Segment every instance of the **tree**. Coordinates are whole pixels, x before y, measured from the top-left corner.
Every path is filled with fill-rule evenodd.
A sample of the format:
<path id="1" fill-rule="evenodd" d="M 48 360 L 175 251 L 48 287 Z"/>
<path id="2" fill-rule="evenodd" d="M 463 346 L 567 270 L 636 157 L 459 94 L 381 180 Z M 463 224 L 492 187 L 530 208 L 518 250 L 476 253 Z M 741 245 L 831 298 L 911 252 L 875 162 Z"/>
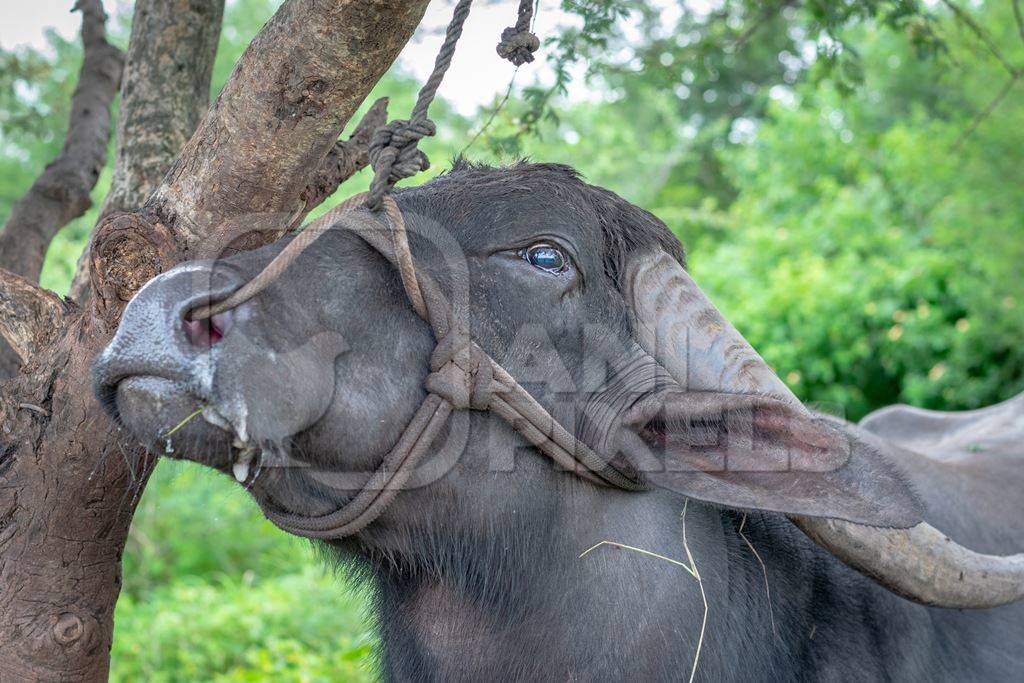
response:
<path id="1" fill-rule="evenodd" d="M 221 94 L 200 122 L 198 115 L 205 107 L 224 0 L 138 0 L 121 92 L 114 187 L 91 239 L 75 303 L 38 288 L 38 264 L 15 273 L 0 270 L 0 332 L 22 361 L 21 373 L 4 384 L 0 416 L 0 680 L 103 680 L 108 672 L 113 610 L 120 581 L 119 563 L 134 504 L 154 462 L 112 426 L 89 395 L 89 362 L 111 336 L 125 303 L 146 280 L 199 252 L 209 240 L 230 238 L 217 229 L 241 215 L 265 217 L 268 229 L 297 210 L 310 210 L 362 162 L 356 153 L 351 164 L 338 162 L 352 147 L 337 141 L 343 127 L 410 37 L 423 15 L 427 0 L 287 0 L 251 43 Z M 81 0 L 85 56 L 65 151 L 50 168 L 71 169 L 72 179 L 50 192 L 46 173 L 11 216 L 3 236 L 21 248 L 20 233 L 31 232 L 39 262 L 49 237 L 83 207 L 81 187 L 92 188 L 106 144 L 110 102 L 117 87 L 121 56 L 105 41 L 100 0 Z M 87 153 L 79 153 L 77 130 L 89 128 Z M 16 219 L 32 214 L 46 219 Z"/>

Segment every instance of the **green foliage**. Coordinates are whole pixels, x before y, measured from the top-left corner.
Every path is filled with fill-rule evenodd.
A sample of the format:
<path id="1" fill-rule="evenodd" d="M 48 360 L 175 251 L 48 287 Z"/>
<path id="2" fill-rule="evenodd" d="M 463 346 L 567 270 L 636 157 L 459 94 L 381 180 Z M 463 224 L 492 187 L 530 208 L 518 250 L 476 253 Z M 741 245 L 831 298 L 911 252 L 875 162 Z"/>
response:
<path id="1" fill-rule="evenodd" d="M 115 614 L 116 633 L 112 659 L 112 680 L 165 682 L 206 680 L 228 682 L 255 681 L 358 681 L 374 679 L 374 637 L 363 591 L 320 567 L 308 542 L 279 533 L 265 520 L 252 500 L 229 477 L 217 476 L 191 463 L 162 461 L 151 479 L 137 509 L 124 559 L 124 587 Z"/>
<path id="2" fill-rule="evenodd" d="M 992 63 L 985 57 L 953 45 L 960 67 L 954 74 L 937 62 L 918 62 L 902 38 L 878 29 L 860 33 L 866 84 L 861 98 L 842 97 L 842 88 L 802 86 L 800 107 L 773 106 L 755 141 L 723 155 L 725 171 L 740 192 L 728 213 L 732 228 L 727 237 L 716 231 L 691 251 L 695 277 L 721 300 L 725 312 L 804 399 L 838 404 L 851 418 L 895 401 L 942 409 L 975 408 L 1006 398 L 1024 389 L 1024 356 L 1019 351 L 1024 332 L 1024 290 L 1019 273 L 1024 257 L 1023 171 L 1014 152 L 1024 146 L 1024 131 L 1015 123 L 1024 112 L 1024 96 L 1013 94 L 956 153 L 953 146 L 991 96 Z M 997 13 L 988 22 L 999 33 Z"/>
<path id="3" fill-rule="evenodd" d="M 255 583 L 244 576 L 209 583 L 185 575 L 141 601 L 130 595 L 120 597 L 116 615 L 117 635 L 112 655 L 112 681 L 189 682 L 198 680 L 224 682 L 263 681 L 366 681 L 375 680 L 372 658 L 374 643 L 370 620 L 363 618 L 361 599 L 340 591 L 336 580 L 312 569 Z"/>
<path id="4" fill-rule="evenodd" d="M 212 476 L 205 470 L 189 463 L 163 461 L 153 475 L 137 508 L 134 527 L 125 554 L 124 592 L 140 597 L 181 576 L 193 576 L 216 580 L 226 577 L 240 577 L 248 572 L 258 578 L 298 572 L 313 559 L 305 543 L 292 537 L 283 537 L 263 518 L 249 496 L 227 477 Z M 208 544 L 199 541 L 207 537 L 215 541 Z"/>

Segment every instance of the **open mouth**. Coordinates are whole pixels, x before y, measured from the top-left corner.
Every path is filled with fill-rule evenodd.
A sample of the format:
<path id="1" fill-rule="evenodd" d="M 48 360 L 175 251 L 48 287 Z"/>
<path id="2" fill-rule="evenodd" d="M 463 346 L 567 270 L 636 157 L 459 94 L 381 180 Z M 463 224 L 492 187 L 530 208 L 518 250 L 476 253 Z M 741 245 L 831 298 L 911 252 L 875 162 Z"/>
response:
<path id="1" fill-rule="evenodd" d="M 241 432 L 213 406 L 206 405 L 198 409 L 199 414 L 205 422 L 222 430 L 231 437 L 229 456 L 232 474 L 239 483 L 244 484 L 248 481 L 253 463 L 257 463 L 255 470 L 258 475 L 262 450 L 250 442 L 243 426 Z"/>

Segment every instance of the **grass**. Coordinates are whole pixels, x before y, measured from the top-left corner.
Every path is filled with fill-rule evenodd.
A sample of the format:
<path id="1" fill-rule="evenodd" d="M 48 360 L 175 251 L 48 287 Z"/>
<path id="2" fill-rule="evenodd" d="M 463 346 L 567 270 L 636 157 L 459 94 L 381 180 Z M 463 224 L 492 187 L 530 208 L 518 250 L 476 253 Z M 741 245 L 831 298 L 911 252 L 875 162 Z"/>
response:
<path id="1" fill-rule="evenodd" d="M 778 637 L 775 622 L 771 594 L 766 565 L 760 555 L 747 536 L 743 532 L 747 520 L 747 516 L 744 512 L 740 526 L 737 533 L 747 546 L 761 567 L 763 574 L 767 601 L 770 621 L 773 637 Z"/>
<path id="2" fill-rule="evenodd" d="M 339 590 L 336 580 L 313 566 L 297 573 L 258 579 L 251 573 L 212 580 L 195 577 L 183 577 L 140 598 L 125 594 L 117 606 L 115 643 L 112 656 L 112 680 L 161 682 L 184 681 L 374 681 L 372 667 L 373 637 L 364 624 L 359 596 Z"/>

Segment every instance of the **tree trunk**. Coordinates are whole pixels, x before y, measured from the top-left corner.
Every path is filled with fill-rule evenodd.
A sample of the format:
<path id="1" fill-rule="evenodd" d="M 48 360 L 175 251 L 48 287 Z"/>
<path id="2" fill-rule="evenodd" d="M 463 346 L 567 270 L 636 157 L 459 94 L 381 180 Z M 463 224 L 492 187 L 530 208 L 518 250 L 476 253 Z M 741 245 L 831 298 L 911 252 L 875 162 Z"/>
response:
<path id="1" fill-rule="evenodd" d="M 38 326 L 33 336 L 52 335 L 53 343 L 36 343 L 21 375 L 4 386 L 0 418 L 0 680 L 103 680 L 108 672 L 113 610 L 119 588 L 120 557 L 134 507 L 153 463 L 110 423 L 90 395 L 89 374 L 91 359 L 108 340 L 126 302 L 143 283 L 184 258 L 205 250 L 205 240 L 255 214 L 265 227 L 279 228 L 268 216 L 295 215 L 306 207 L 313 178 L 352 113 L 398 54 L 421 19 L 428 0 L 287 0 L 243 55 L 231 79 L 155 194 L 138 213 L 110 215 L 97 229 L 90 248 L 90 304 L 61 312 L 61 323 L 47 331 Z"/>
<path id="2" fill-rule="evenodd" d="M 53 341 L 53 334 L 60 330 L 67 308 L 58 296 L 47 290 L 41 289 L 30 281 L 0 268 L 0 321 L 0 335 L 20 361 L 27 361 Z"/>
<path id="3" fill-rule="evenodd" d="M 139 208 L 159 184 L 176 156 L 193 133 L 209 106 L 211 76 L 223 19 L 224 0 L 138 0 L 134 8 L 131 36 L 121 91 L 121 106 L 117 126 L 117 143 L 112 184 L 101 211 L 101 217 L 114 212 L 130 211 Z"/>

